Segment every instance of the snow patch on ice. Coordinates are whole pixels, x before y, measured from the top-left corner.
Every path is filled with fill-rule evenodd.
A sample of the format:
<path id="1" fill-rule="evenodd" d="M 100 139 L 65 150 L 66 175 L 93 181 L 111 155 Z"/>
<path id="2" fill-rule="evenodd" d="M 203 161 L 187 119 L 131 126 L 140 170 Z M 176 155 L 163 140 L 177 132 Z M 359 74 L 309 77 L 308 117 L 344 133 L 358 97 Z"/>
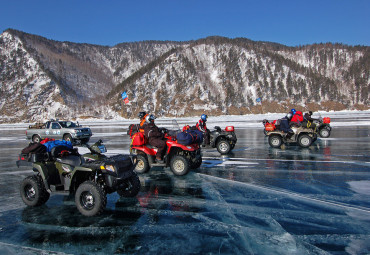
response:
<path id="1" fill-rule="evenodd" d="M 370 195 L 370 181 L 364 180 L 360 181 L 352 181 L 348 182 L 350 189 L 357 193 L 364 195 Z"/>

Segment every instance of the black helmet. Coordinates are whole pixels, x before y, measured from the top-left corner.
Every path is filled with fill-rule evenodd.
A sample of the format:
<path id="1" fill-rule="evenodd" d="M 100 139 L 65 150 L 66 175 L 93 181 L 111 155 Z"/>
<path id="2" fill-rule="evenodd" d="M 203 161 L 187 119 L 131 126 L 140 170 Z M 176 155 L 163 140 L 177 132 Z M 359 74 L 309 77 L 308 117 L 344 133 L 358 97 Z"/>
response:
<path id="1" fill-rule="evenodd" d="M 139 112 L 138 117 L 141 119 L 145 117 L 146 113 L 147 112 Z"/>
<path id="2" fill-rule="evenodd" d="M 308 113 L 311 117 L 313 113 L 314 112 L 310 111 Z"/>

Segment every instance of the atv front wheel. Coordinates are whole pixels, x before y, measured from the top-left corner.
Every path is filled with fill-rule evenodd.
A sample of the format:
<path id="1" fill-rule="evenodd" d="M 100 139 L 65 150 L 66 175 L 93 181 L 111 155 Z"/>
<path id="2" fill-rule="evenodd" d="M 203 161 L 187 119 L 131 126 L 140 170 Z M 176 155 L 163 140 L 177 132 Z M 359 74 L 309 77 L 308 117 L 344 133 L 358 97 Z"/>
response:
<path id="1" fill-rule="evenodd" d="M 20 191 L 21 197 L 24 203 L 28 206 L 38 206 L 42 205 L 46 203 L 50 196 L 50 195 L 46 190 L 45 186 L 40 176 L 36 175 L 32 176 L 30 176 L 24 179 L 21 184 L 20 189 Z"/>
<path id="2" fill-rule="evenodd" d="M 274 148 L 280 148 L 283 142 L 282 137 L 278 135 L 270 135 L 268 141 L 270 146 Z"/>
<path id="3" fill-rule="evenodd" d="M 150 168 L 148 160 L 146 156 L 142 155 L 137 155 L 137 164 L 135 168 L 135 172 L 139 173 L 141 173 L 139 174 L 148 172 Z"/>
<path id="4" fill-rule="evenodd" d="M 91 181 L 85 181 L 78 187 L 75 196 L 75 202 L 77 207 L 81 214 L 88 217 L 93 216 L 100 215 L 103 211 L 106 205 L 107 201 L 106 194 L 104 190 L 96 183 Z"/>
<path id="5" fill-rule="evenodd" d="M 216 146 L 218 151 L 221 155 L 225 155 L 229 153 L 231 149 L 231 145 L 230 145 L 229 141 L 225 140 L 226 139 L 221 139 L 217 144 Z"/>
<path id="6" fill-rule="evenodd" d="M 328 138 L 330 136 L 330 132 L 327 128 L 323 128 L 321 129 L 320 129 L 319 133 L 320 137 L 324 138 Z"/>
<path id="7" fill-rule="evenodd" d="M 298 141 L 299 146 L 304 148 L 309 147 L 312 143 L 312 138 L 308 135 L 304 134 L 299 136 Z"/>
<path id="8" fill-rule="evenodd" d="M 117 191 L 118 194 L 122 197 L 134 197 L 139 193 L 141 185 L 140 182 L 139 178 L 135 172 L 133 172 L 133 174 L 130 178 L 125 181 L 126 188 L 118 190 Z"/>
<path id="9" fill-rule="evenodd" d="M 172 158 L 170 163 L 170 167 L 174 174 L 180 176 L 187 174 L 189 170 L 189 164 L 188 160 L 184 157 L 179 155 L 177 155 Z"/>

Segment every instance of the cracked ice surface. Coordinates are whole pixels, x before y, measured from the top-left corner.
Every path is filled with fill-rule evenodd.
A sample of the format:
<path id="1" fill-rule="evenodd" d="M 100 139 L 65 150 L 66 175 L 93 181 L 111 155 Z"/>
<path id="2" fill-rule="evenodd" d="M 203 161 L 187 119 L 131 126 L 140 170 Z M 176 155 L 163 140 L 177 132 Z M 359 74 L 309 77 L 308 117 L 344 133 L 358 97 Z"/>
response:
<path id="1" fill-rule="evenodd" d="M 306 150 L 293 145 L 277 149 L 270 148 L 267 139 L 262 132 L 262 124 L 257 124 L 257 120 L 236 120 L 239 126 L 236 130 L 238 142 L 231 154 L 221 157 L 215 148 L 202 149 L 203 163 L 200 168 L 182 177 L 174 176 L 169 169 L 156 168 L 140 176 L 141 190 L 136 198 L 121 198 L 115 193 L 108 195 L 107 208 L 101 216 L 89 218 L 81 216 L 75 206 L 73 198 L 53 194 L 43 207 L 27 208 L 19 196 L 19 182 L 33 172 L 27 167 L 16 168 L 17 153 L 28 144 L 21 125 L 3 125 L 0 129 L 0 254 L 7 254 L 183 254 L 370 254 L 370 196 L 369 192 L 370 174 L 370 114 L 350 114 L 336 116 L 335 121 L 352 125 L 334 125 L 330 138 L 318 140 Z M 127 122 L 100 123 L 96 122 L 91 125 L 93 133 L 92 142 L 102 138 L 108 150 L 107 154 L 128 153 L 130 141 L 126 135 Z M 227 126 L 227 117 L 215 122 L 222 127 Z M 158 119 L 158 125 L 167 125 L 169 121 Z M 189 119 L 180 119 L 180 123 L 190 123 Z M 85 153 L 84 148 L 79 147 L 80 153 Z M 358 119 L 361 125 L 355 124 Z"/>

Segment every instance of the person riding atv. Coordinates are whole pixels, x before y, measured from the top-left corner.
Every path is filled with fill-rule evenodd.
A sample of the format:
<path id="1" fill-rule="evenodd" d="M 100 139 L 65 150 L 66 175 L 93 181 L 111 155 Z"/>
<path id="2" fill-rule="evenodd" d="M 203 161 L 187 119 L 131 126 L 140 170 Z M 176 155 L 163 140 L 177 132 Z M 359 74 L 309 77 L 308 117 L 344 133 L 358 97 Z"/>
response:
<path id="1" fill-rule="evenodd" d="M 268 126 L 269 127 L 266 134 L 268 138 L 269 145 L 274 148 L 280 148 L 282 144 L 289 143 L 297 143 L 301 147 L 309 147 L 317 138 L 317 134 L 311 129 L 300 126 L 298 127 L 294 125 L 290 126 L 289 120 L 292 118 L 292 114 L 288 113 L 285 117 L 279 120 L 278 130 L 275 126 Z M 266 124 L 265 130 L 267 128 Z"/>
<path id="2" fill-rule="evenodd" d="M 146 117 L 146 123 L 144 126 L 144 135 L 146 139 L 147 139 L 149 144 L 157 148 L 158 149 L 156 153 L 156 161 L 159 163 L 165 163 L 162 159 L 163 156 L 165 152 L 166 146 L 166 142 L 164 139 L 164 133 L 155 125 L 154 120 L 157 118 L 153 115 L 150 115 Z"/>
<path id="3" fill-rule="evenodd" d="M 234 130 L 234 126 L 228 126 L 223 130 L 218 126 L 214 126 L 214 130 L 210 131 L 207 127 L 206 124 L 208 116 L 202 113 L 201 118 L 197 123 L 196 126 L 190 129 L 195 129 L 200 131 L 204 134 L 204 138 L 203 142 L 202 147 L 206 147 L 209 146 L 213 148 L 217 148 L 218 152 L 222 155 L 228 154 L 235 146 L 237 139 Z"/>
<path id="4" fill-rule="evenodd" d="M 206 124 L 208 116 L 206 114 L 202 114 L 200 120 L 196 123 L 195 128 L 201 132 L 203 133 L 204 138 L 202 146 L 205 147 L 205 146 L 210 144 L 210 130 L 208 129 L 207 128 Z"/>
<path id="5" fill-rule="evenodd" d="M 158 153 L 159 149 L 153 145 L 149 144 L 148 138 L 151 136 L 150 128 L 148 128 L 147 136 L 140 132 L 138 132 L 131 136 L 132 141 L 130 146 L 130 150 L 132 153 L 137 155 L 137 165 L 135 169 L 136 173 L 144 173 L 148 172 L 150 168 L 157 166 L 158 167 L 170 167 L 172 171 L 175 175 L 184 175 L 188 173 L 190 169 L 194 169 L 199 168 L 202 162 L 201 151 L 198 143 L 195 143 L 187 145 L 180 144 L 176 139 L 176 134 L 181 131 L 176 121 L 174 119 L 173 123 L 175 130 L 170 131 L 164 128 L 158 128 L 159 131 L 163 133 L 163 140 L 166 146 L 164 150 L 164 154 Z M 159 156 L 163 156 L 163 161 L 156 160 Z"/>
<path id="6" fill-rule="evenodd" d="M 45 146 L 39 143 L 29 145 L 35 147 L 26 151 L 25 148 L 17 161 L 17 166 L 23 165 L 32 167 L 35 174 L 24 179 L 21 184 L 20 189 L 20 193 L 23 201 L 28 207 L 41 206 L 47 202 L 51 194 L 74 195 L 75 199 L 75 203 L 80 213 L 86 216 L 93 216 L 101 214 L 105 207 L 107 202 L 106 194 L 116 192 L 123 197 L 133 197 L 137 195 L 140 189 L 140 181 L 134 170 L 136 163 L 136 156 L 132 155 L 117 155 L 110 157 L 101 154 L 107 150 L 100 140 L 92 146 L 85 145 L 91 152 L 80 156 L 76 148 L 71 149 L 63 145 L 53 147 L 49 153 Z"/>

